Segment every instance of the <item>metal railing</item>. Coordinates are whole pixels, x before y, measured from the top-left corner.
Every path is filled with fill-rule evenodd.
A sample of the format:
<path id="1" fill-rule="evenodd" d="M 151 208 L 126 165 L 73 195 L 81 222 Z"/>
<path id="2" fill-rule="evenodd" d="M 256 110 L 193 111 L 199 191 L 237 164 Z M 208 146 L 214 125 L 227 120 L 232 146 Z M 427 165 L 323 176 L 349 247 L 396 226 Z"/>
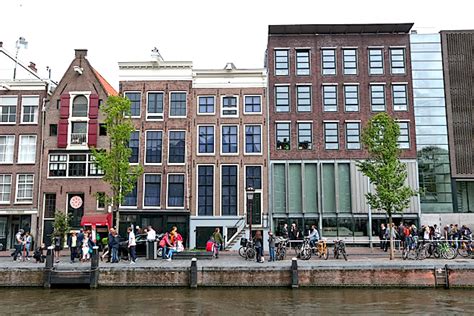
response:
<path id="1" fill-rule="evenodd" d="M 79 145 L 84 144 L 87 142 L 87 134 L 85 133 L 71 133 L 71 144 Z"/>

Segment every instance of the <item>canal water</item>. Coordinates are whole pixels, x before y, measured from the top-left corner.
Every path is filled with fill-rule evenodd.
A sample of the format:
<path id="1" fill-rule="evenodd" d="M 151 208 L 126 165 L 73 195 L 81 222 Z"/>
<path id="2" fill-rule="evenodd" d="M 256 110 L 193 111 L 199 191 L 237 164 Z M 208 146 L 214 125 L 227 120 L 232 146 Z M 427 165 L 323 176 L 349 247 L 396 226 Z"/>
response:
<path id="1" fill-rule="evenodd" d="M 289 289 L 257 288 L 201 288 L 196 290 L 173 288 L 122 288 L 90 290 L 86 289 L 61 289 L 1 288 L 0 293 L 0 315 L 40 315 L 44 314 L 63 315 L 210 315 L 337 315 L 345 314 L 356 315 L 433 315 L 472 314 L 474 310 L 474 290 L 395 289 L 339 289 L 317 288 L 293 290 Z"/>

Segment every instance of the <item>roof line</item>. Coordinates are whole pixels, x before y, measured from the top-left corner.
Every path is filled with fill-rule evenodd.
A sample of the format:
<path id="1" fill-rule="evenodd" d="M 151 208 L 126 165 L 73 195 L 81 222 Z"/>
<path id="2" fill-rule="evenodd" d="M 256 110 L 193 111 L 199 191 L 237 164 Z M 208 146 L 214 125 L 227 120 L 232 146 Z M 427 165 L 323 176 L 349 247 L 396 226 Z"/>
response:
<path id="1" fill-rule="evenodd" d="M 47 81 L 38 76 L 38 74 L 33 71 L 28 67 L 23 64 L 22 62 L 17 59 L 16 59 L 2 47 L 0 47 L 0 51 L 2 52 L 9 58 L 17 64 L 19 65 L 27 71 L 38 79 L 42 81 Z"/>

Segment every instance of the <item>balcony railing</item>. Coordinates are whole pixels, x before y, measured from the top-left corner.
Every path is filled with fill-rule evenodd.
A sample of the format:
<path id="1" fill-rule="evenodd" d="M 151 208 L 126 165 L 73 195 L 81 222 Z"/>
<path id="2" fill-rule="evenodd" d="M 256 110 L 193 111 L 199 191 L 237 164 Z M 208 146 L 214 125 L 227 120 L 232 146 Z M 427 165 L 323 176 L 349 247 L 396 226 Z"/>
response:
<path id="1" fill-rule="evenodd" d="M 85 133 L 71 133 L 71 144 L 74 145 L 85 145 L 87 142 L 87 134 Z"/>

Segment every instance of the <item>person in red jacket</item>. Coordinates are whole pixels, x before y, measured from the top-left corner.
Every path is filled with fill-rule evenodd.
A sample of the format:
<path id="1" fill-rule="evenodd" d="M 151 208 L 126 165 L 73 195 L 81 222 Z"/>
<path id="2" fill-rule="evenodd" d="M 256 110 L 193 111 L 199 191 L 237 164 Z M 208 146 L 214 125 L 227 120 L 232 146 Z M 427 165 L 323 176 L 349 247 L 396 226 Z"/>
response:
<path id="1" fill-rule="evenodd" d="M 168 255 L 168 249 L 173 246 L 172 245 L 170 241 L 170 236 L 168 232 L 166 232 L 160 241 L 159 245 L 162 247 L 162 259 L 166 259 Z"/>

